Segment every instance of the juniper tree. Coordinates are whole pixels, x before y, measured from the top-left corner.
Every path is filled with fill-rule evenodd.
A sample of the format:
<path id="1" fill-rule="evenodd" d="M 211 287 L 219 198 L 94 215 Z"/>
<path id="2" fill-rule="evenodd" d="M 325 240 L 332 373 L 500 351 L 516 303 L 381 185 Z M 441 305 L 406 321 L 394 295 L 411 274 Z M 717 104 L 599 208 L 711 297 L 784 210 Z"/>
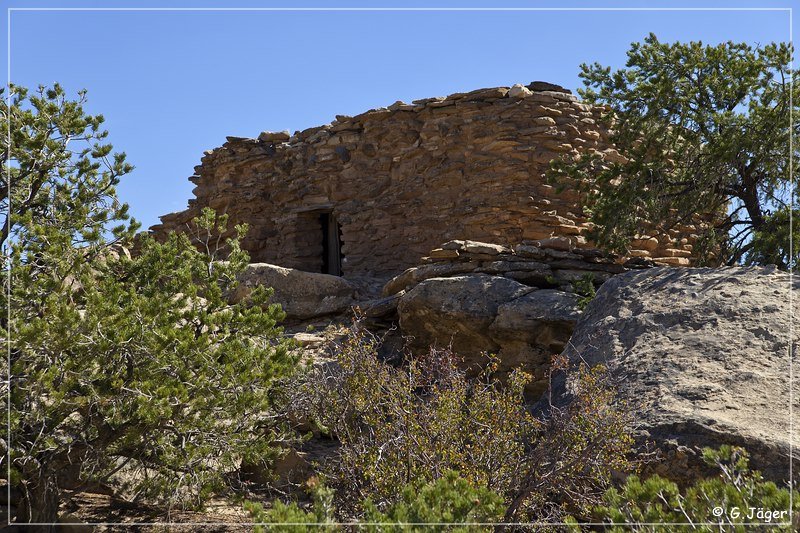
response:
<path id="1" fill-rule="evenodd" d="M 587 103 L 607 106 L 603 117 L 611 131 L 611 140 L 628 162 L 609 162 L 592 153 L 555 161 L 548 175 L 563 185 L 575 183 L 583 195 L 585 209 L 595 227 L 592 236 L 599 244 L 617 251 L 627 251 L 632 239 L 655 227 L 666 232 L 682 224 L 697 222 L 697 215 L 715 215 L 706 228 L 701 230 L 694 254 L 702 261 L 737 263 L 775 263 L 784 268 L 796 268 L 797 256 L 789 257 L 789 213 L 799 214 L 797 201 L 790 197 L 790 159 L 797 169 L 797 152 L 790 155 L 790 134 L 797 133 L 796 123 L 790 129 L 790 101 L 796 114 L 800 94 L 796 76 L 789 67 L 792 50 L 789 44 L 781 43 L 754 47 L 744 43 L 727 42 L 712 46 L 696 42 L 666 44 L 651 33 L 642 43 L 632 43 L 625 68 L 614 71 L 597 63 L 581 65 L 580 75 L 586 88 L 578 92 Z"/>
<path id="2" fill-rule="evenodd" d="M 271 385 L 294 369 L 294 361 L 276 323 L 284 316 L 278 306 L 266 304 L 267 290 L 257 290 L 246 303 L 231 304 L 227 298 L 248 258 L 238 243 L 246 228 L 236 227 L 236 236 L 222 243 L 215 236 L 225 231 L 226 219 L 207 209 L 195 223 L 193 234 L 172 234 L 161 244 L 146 234 L 133 238 L 138 225 L 128 217 L 127 206 L 118 200 L 114 186 L 132 167 L 104 141 L 103 118 L 83 112 L 84 94 L 71 101 L 58 85 L 29 97 L 24 89 L 12 87 L 11 106 L 3 104 L 3 131 L 10 120 L 11 142 L 3 151 L 2 203 L 11 210 L 4 226 L 3 307 L 11 312 L 2 318 L 2 335 L 10 350 L 10 429 L 5 441 L 10 454 L 11 486 L 22 494 L 19 520 L 54 523 L 64 494 L 100 483 L 109 483 L 133 496 L 163 498 L 171 505 L 200 504 L 211 492 L 225 487 L 242 459 L 254 464 L 271 458 L 273 440 L 281 437 L 281 428 L 272 422 Z M 215 255 L 220 246 L 226 246 L 226 261 Z M 127 485 L 118 484 L 122 472 Z"/>

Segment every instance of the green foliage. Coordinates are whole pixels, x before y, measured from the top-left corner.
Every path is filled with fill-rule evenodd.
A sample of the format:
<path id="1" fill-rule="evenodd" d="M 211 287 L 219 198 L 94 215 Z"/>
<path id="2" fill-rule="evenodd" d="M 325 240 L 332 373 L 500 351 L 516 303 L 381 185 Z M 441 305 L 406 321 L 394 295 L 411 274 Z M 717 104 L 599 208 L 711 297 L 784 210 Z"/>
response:
<path id="1" fill-rule="evenodd" d="M 121 177 L 134 168 L 125 161 L 125 153 L 112 153 L 112 146 L 103 142 L 108 132 L 101 129 L 104 119 L 102 115 L 86 115 L 82 109 L 86 99 L 85 91 L 80 92 L 77 100 L 69 100 L 57 83 L 51 88 L 42 86 L 31 96 L 26 88 L 10 86 L 10 108 L 4 94 L 0 106 L 0 128 L 11 133 L 10 146 L 4 145 L 2 151 L 2 173 L 0 177 L 0 211 L 5 217 L 0 235 L 0 246 L 18 230 L 22 231 L 21 239 L 29 238 L 32 224 L 40 228 L 70 228 L 69 236 L 78 244 L 91 242 L 112 223 L 128 220 L 127 206 L 117 200 L 113 190 Z M 119 224 L 115 231 L 129 235 L 132 228 Z"/>
<path id="2" fill-rule="evenodd" d="M 794 100 L 793 114 L 797 112 L 800 84 L 794 82 L 794 96 L 790 96 L 791 79 L 797 75 L 789 70 L 792 47 L 784 43 L 756 47 L 732 42 L 704 46 L 701 42 L 665 44 L 652 34 L 642 43 L 632 43 L 625 68 L 614 71 L 599 64 L 582 65 L 580 75 L 586 87 L 580 94 L 589 103 L 606 106 L 603 119 L 611 132 L 611 140 L 626 160 L 611 162 L 595 152 L 554 161 L 548 176 L 563 186 L 575 186 L 582 193 L 586 211 L 595 225 L 593 237 L 601 246 L 625 253 L 632 239 L 656 230 L 665 234 L 694 225 L 701 238 L 693 251 L 700 261 L 737 263 L 748 257 L 752 262 L 771 261 L 784 268 L 797 262 L 788 256 L 786 219 L 776 214 L 798 206 L 790 205 L 789 180 L 790 99 Z M 782 227 L 778 235 L 768 229 L 770 223 Z"/>
<path id="3" fill-rule="evenodd" d="M 594 284 L 594 275 L 590 274 L 585 274 L 584 276 L 571 282 L 572 288 L 574 293 L 580 296 L 580 297 L 577 303 L 579 309 L 584 310 L 595 296 L 596 294 L 596 290 Z"/>
<path id="4" fill-rule="evenodd" d="M 793 224 L 790 224 L 790 213 L 788 208 L 783 208 L 765 217 L 764 225 L 753 233 L 752 246 L 745 257 L 745 264 L 775 264 L 796 271 L 800 268 L 798 261 L 797 247 L 800 242 L 800 209 L 793 209 L 791 215 Z M 790 255 L 790 243 L 794 243 L 795 250 L 794 254 Z"/>
<path id="5" fill-rule="evenodd" d="M 384 512 L 397 502 L 408 483 L 433 483 L 454 470 L 466 483 L 502 494 L 508 506 L 506 519 L 520 519 L 526 516 L 556 520 L 568 509 L 584 509 L 596 502 L 610 482 L 610 471 L 631 468 L 626 456 L 633 444 L 625 428 L 626 416 L 613 403 L 613 394 L 599 373 L 586 370 L 576 374 L 575 399 L 567 408 L 552 408 L 545 418 L 533 417 L 522 395 L 530 376 L 515 370 L 503 384 L 492 375 L 493 365 L 474 378 L 459 368 L 456 356 L 448 350 L 432 350 L 424 356 L 409 357 L 404 367 L 392 367 L 377 356 L 378 340 L 356 326 L 337 353 L 337 365 L 321 368 L 311 376 L 302 394 L 306 399 L 306 415 L 342 442 L 335 458 L 322 466 L 336 490 L 338 507 L 345 516 L 356 516 L 365 498 Z"/>
<path id="6" fill-rule="evenodd" d="M 409 532 L 434 530 L 462 532 L 489 531 L 489 526 L 466 525 L 476 523 L 489 524 L 499 522 L 502 518 L 505 507 L 501 496 L 483 487 L 475 487 L 455 472 L 449 470 L 438 480 L 426 483 L 412 482 L 402 488 L 398 501 L 382 512 L 369 500 L 363 502 L 364 514 L 361 528 L 368 531 L 386 531 Z M 333 490 L 319 484 L 312 490 L 313 505 L 310 511 L 303 510 L 295 503 L 286 504 L 276 501 L 268 511 L 259 503 L 247 502 L 244 506 L 254 521 L 263 525 L 255 527 L 257 532 L 265 531 L 264 524 L 269 531 L 334 531 L 338 529 L 334 524 Z M 436 526 L 430 524 L 449 524 Z"/>
<path id="7" fill-rule="evenodd" d="M 729 446 L 723 446 L 718 450 L 704 449 L 704 459 L 708 464 L 717 466 L 721 471 L 720 477 L 700 480 L 682 492 L 675 483 L 657 476 L 642 481 L 635 476 L 631 476 L 620 490 L 611 488 L 606 494 L 604 505 L 596 507 L 596 514 L 600 520 L 623 525 L 615 525 L 609 530 L 614 532 L 641 531 L 657 531 L 659 527 L 642 524 L 672 523 L 669 530 L 700 532 L 732 531 L 741 532 L 752 531 L 755 523 L 771 523 L 770 531 L 797 531 L 799 523 L 789 524 L 790 495 L 788 489 L 776 487 L 775 483 L 764 481 L 759 473 L 748 469 L 748 454 L 743 449 Z M 794 491 L 793 512 L 796 522 L 800 516 L 800 493 Z"/>
<path id="8" fill-rule="evenodd" d="M 53 522 L 62 490 L 113 481 L 123 473 L 126 485 L 115 485 L 137 497 L 161 497 L 176 505 L 199 506 L 211 493 L 228 485 L 228 475 L 243 459 L 251 463 L 266 462 L 273 454 L 272 441 L 284 432 L 271 421 L 271 384 L 293 372 L 295 363 L 276 323 L 285 316 L 277 305 L 267 305 L 268 291 L 255 290 L 248 301 L 232 305 L 228 299 L 248 258 L 238 243 L 247 228 L 240 226 L 226 243 L 227 259 L 219 262 L 217 240 L 210 235 L 226 233 L 227 218 L 206 209 L 195 222 L 194 243 L 185 235 L 172 234 L 163 244 L 144 234 L 133 239 L 135 224 L 125 224 L 127 207 L 117 201 L 114 185 L 126 167 L 120 154 L 106 171 L 99 171 L 112 147 L 94 144 L 87 150 L 72 153 L 66 138 L 98 136 L 99 119 L 83 116 L 78 103 L 65 101 L 61 89 L 41 90 L 31 110 L 11 109 L 12 131 L 23 130 L 17 137 L 12 172 L 15 190 L 27 182 L 31 196 L 43 195 L 37 202 L 11 202 L 13 227 L 4 258 L 3 304 L 10 306 L 10 322 L 3 318 L 3 336 L 10 338 L 11 361 L 10 450 L 12 483 L 23 493 L 22 520 Z M 52 163 L 39 168 L 36 154 Z M 111 223 L 121 223 L 113 232 L 106 231 Z"/>
<path id="9" fill-rule="evenodd" d="M 453 471 L 448 471 L 440 478 L 427 484 L 413 483 L 404 488 L 399 500 L 382 513 L 370 502 L 366 503 L 365 521 L 372 523 L 397 523 L 397 526 L 375 526 L 367 527 L 367 531 L 387 531 L 410 532 L 438 530 L 459 532 L 484 531 L 492 530 L 490 526 L 473 524 L 492 524 L 502 521 L 505 507 L 502 497 L 484 487 L 475 487 Z M 432 524 L 449 524 L 435 526 Z"/>
<path id="10" fill-rule="evenodd" d="M 340 530 L 335 524 L 333 501 L 333 490 L 321 484 L 318 484 L 312 488 L 313 505 L 310 511 L 303 510 L 294 502 L 287 505 L 279 501 L 274 502 L 271 508 L 265 510 L 261 503 L 251 502 L 246 502 L 244 506 L 254 522 L 260 524 L 255 527 L 255 532 L 273 531 L 290 533 L 295 532 L 330 532 Z"/>

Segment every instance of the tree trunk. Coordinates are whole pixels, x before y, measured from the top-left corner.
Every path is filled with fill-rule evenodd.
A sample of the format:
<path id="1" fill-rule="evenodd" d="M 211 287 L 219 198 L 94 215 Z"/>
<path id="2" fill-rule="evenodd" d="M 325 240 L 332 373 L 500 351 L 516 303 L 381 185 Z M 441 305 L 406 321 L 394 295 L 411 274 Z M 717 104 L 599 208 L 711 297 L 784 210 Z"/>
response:
<path id="1" fill-rule="evenodd" d="M 55 476 L 41 476 L 36 485 L 28 486 L 27 490 L 23 491 L 23 498 L 20 521 L 39 525 L 26 526 L 25 531 L 40 533 L 56 531 L 56 523 L 58 519 L 58 515 L 60 495 L 57 482 Z"/>

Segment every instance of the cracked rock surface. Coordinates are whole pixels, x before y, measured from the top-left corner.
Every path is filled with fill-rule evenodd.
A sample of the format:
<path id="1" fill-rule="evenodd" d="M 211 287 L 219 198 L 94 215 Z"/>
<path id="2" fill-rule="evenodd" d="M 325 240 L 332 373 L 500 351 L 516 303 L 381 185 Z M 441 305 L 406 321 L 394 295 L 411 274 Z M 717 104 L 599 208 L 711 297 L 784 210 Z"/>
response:
<path id="1" fill-rule="evenodd" d="M 574 361 L 608 365 L 619 384 L 619 395 L 634 413 L 639 439 L 654 442 L 664 455 L 654 468 L 657 473 L 683 482 L 707 473 L 698 453 L 702 447 L 729 444 L 743 446 L 751 453 L 751 465 L 773 480 L 788 479 L 790 431 L 790 343 L 796 354 L 799 328 L 795 322 L 794 337 L 790 342 L 790 291 L 797 302 L 800 284 L 796 277 L 791 287 L 788 274 L 771 267 L 682 268 L 656 268 L 617 275 L 604 284 L 579 321 L 565 353 Z M 795 392 L 794 411 L 800 411 Z M 800 442 L 796 428 L 792 440 Z"/>

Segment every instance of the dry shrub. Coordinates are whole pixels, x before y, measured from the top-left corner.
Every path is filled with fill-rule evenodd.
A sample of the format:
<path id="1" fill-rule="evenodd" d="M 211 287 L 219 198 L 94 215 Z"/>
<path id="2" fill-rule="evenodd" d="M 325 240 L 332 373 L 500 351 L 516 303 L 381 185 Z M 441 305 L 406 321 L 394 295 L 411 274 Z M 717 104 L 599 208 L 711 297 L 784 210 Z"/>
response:
<path id="1" fill-rule="evenodd" d="M 361 503 L 368 498 L 380 509 L 395 504 L 405 485 L 436 481 L 452 470 L 475 487 L 483 487 L 502 495 L 507 505 L 506 521 L 559 520 L 568 514 L 584 517 L 586 510 L 600 502 L 615 470 L 627 470 L 633 441 L 626 430 L 627 414 L 614 405 L 614 392 L 603 369 L 580 369 L 575 372 L 574 398 L 566 407 L 551 407 L 546 415 L 534 417 L 522 394 L 531 377 L 518 369 L 502 384 L 491 375 L 497 364 L 491 364 L 476 377 L 469 377 L 459 368 L 457 356 L 449 349 L 432 349 L 422 357 L 407 357 L 406 363 L 398 367 L 383 362 L 377 355 L 380 340 L 356 323 L 337 353 L 337 364 L 316 368 L 300 392 L 302 410 L 324 430 L 342 443 L 335 457 L 321 466 L 336 494 L 336 505 L 345 518 L 359 517 Z"/>

